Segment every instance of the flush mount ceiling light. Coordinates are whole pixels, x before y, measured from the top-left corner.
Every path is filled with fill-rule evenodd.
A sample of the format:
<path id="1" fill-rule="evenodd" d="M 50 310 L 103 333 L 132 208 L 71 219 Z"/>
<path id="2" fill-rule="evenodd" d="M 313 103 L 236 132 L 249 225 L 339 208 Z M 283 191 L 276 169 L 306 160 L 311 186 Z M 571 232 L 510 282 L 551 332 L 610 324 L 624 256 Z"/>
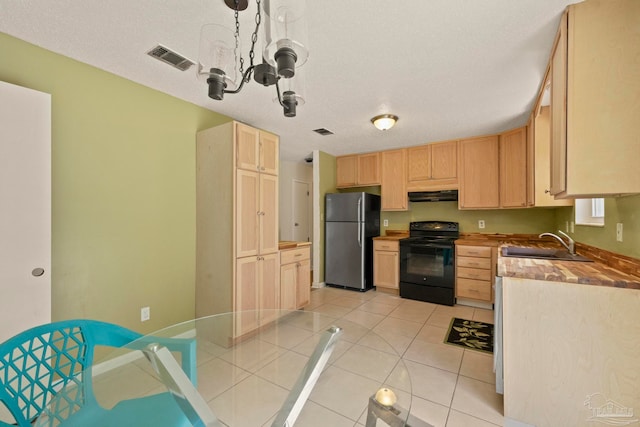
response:
<path id="1" fill-rule="evenodd" d="M 225 93 L 234 94 L 240 92 L 244 85 L 250 81 L 253 74 L 254 80 L 265 86 L 276 86 L 277 96 L 273 99 L 283 106 L 285 117 L 296 117 L 296 106 L 304 104 L 303 81 L 298 69 L 306 63 L 309 53 L 307 47 L 306 23 L 304 19 L 304 1 L 296 0 L 256 0 L 255 28 L 251 35 L 251 45 L 249 53 L 249 67 L 244 71 L 244 59 L 241 54 L 239 13 L 248 7 L 248 0 L 224 0 L 225 4 L 234 11 L 235 25 L 234 30 L 218 22 L 202 26 L 197 74 L 200 79 L 206 81 L 209 87 L 209 98 L 222 101 Z M 257 51 L 262 58 L 261 64 L 254 64 L 255 48 L 258 38 L 262 38 L 263 52 Z M 262 33 L 260 29 L 264 13 L 265 20 Z"/>
<path id="2" fill-rule="evenodd" d="M 388 114 L 384 114 L 373 117 L 371 120 L 375 127 L 383 131 L 387 130 L 393 127 L 397 121 L 398 117 L 394 115 Z"/>

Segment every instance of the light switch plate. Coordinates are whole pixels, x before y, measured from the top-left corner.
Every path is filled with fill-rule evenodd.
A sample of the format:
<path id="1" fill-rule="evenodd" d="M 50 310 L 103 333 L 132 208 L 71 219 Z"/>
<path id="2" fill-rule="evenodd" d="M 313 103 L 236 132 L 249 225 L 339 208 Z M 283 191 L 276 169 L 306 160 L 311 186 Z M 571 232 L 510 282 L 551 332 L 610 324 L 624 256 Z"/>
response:
<path id="1" fill-rule="evenodd" d="M 142 308 L 141 309 L 141 320 L 142 322 L 147 321 L 150 319 L 150 307 L 144 307 Z"/>
<path id="2" fill-rule="evenodd" d="M 617 223 L 616 226 L 616 239 L 618 242 L 622 242 L 623 240 L 623 223 Z"/>

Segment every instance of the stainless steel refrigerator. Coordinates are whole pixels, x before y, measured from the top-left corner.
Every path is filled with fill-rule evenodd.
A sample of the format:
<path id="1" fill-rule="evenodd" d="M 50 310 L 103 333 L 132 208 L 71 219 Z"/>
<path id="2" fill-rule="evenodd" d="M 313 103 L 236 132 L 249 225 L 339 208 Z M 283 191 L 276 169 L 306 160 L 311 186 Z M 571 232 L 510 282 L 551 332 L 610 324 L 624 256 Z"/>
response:
<path id="1" fill-rule="evenodd" d="M 325 284 L 330 285 L 351 288 L 364 291 L 373 287 L 373 237 L 379 236 L 380 224 L 380 196 L 362 192 L 356 193 L 331 193 L 325 195 Z"/>

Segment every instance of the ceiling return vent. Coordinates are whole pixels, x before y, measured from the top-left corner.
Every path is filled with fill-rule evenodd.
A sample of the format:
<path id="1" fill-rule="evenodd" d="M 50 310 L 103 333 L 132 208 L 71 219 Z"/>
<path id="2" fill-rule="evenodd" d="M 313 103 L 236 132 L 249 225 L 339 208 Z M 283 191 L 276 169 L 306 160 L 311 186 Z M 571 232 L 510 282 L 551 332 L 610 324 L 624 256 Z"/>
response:
<path id="1" fill-rule="evenodd" d="M 147 52 L 147 54 L 182 71 L 185 71 L 195 64 L 194 62 L 177 53 L 162 45 L 158 45 Z"/>
<path id="2" fill-rule="evenodd" d="M 313 131 L 323 136 L 333 135 L 334 133 L 331 131 L 325 128 L 317 128 L 319 129 L 314 129 Z"/>

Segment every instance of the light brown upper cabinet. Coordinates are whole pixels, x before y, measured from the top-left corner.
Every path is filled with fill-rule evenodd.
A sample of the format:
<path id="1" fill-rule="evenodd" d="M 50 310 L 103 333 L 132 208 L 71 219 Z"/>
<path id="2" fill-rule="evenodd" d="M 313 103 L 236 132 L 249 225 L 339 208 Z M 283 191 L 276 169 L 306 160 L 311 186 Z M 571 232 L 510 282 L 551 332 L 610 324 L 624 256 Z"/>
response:
<path id="1" fill-rule="evenodd" d="M 535 125 L 534 118 L 534 113 L 531 113 L 526 127 L 527 131 L 527 187 L 527 206 L 531 207 L 535 206 L 535 152 L 534 129 Z"/>
<path id="2" fill-rule="evenodd" d="M 394 211 L 408 210 L 407 179 L 407 149 L 400 149 L 381 152 L 381 210 Z"/>
<path id="3" fill-rule="evenodd" d="M 533 190 L 533 199 L 530 203 L 530 206 L 542 207 L 563 206 L 569 206 L 573 205 L 573 199 L 554 199 L 550 191 L 550 135 L 551 131 L 550 126 L 550 107 L 548 106 L 541 106 L 534 111 L 532 118 L 532 124 L 529 126 L 533 148 L 529 158 L 533 177 L 532 184 L 529 189 Z"/>
<path id="4" fill-rule="evenodd" d="M 236 129 L 236 166 L 240 169 L 255 171 L 274 175 L 278 175 L 279 163 L 279 138 L 275 135 L 269 133 L 240 123 L 235 123 Z"/>
<path id="5" fill-rule="evenodd" d="M 340 156 L 336 158 L 336 184 L 337 188 L 380 185 L 380 152 L 370 153 L 355 155 Z"/>
<path id="6" fill-rule="evenodd" d="M 336 185 L 338 188 L 349 187 L 357 186 L 358 155 L 350 155 L 344 156 L 336 157 Z"/>
<path id="7" fill-rule="evenodd" d="M 457 172 L 458 156 L 458 141 L 448 141 L 435 143 L 414 147 L 408 148 L 408 191 L 421 191 L 454 189 L 458 189 L 458 176 Z"/>
<path id="8" fill-rule="evenodd" d="M 357 181 L 358 185 L 366 186 L 373 185 L 380 185 L 380 155 L 379 151 L 374 153 L 370 153 L 358 155 L 358 179 Z"/>
<path id="9" fill-rule="evenodd" d="M 562 17 L 551 60 L 551 193 L 558 198 L 586 197 L 640 193 L 640 169 L 636 160 L 640 157 L 640 60 L 640 0 L 588 0 L 581 3 L 570 5 Z"/>
<path id="10" fill-rule="evenodd" d="M 500 206 L 506 208 L 527 207 L 527 130 L 525 126 L 499 135 L 499 143 L 500 157 L 499 166 L 500 172 L 499 176 L 500 184 Z"/>
<path id="11" fill-rule="evenodd" d="M 459 140 L 459 209 L 494 209 L 500 207 L 499 182 L 499 138 L 497 135 Z"/>

